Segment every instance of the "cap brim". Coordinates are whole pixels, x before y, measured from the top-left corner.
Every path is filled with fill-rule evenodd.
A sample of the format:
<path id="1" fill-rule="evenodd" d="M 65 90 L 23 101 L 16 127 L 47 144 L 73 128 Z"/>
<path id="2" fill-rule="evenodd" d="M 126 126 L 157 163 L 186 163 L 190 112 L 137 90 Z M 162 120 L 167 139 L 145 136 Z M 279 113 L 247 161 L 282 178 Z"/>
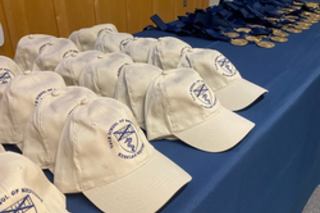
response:
<path id="1" fill-rule="evenodd" d="M 240 110 L 245 108 L 255 101 L 255 100 L 263 94 L 268 92 L 269 91 L 253 83 L 242 78 L 240 78 L 235 81 L 226 87 L 220 90 L 216 91 L 215 90 L 215 94 L 219 100 L 222 105 L 228 109 L 234 111 Z"/>
<path id="2" fill-rule="evenodd" d="M 209 152 L 220 152 L 225 151 L 233 147 L 241 141 L 250 131 L 255 125 L 254 123 L 234 113 L 223 107 L 222 107 L 218 114 L 212 116 L 207 120 L 186 130 L 172 134 L 189 145 L 201 150 Z"/>
<path id="3" fill-rule="evenodd" d="M 99 187 L 84 191 L 83 194 L 100 209 L 105 212 L 130 213 L 146 213 L 155 212 L 163 206 L 180 188 L 191 180 L 191 176 L 162 154 L 155 150 L 155 155 L 145 164 L 136 170 L 124 177 L 116 181 Z"/>

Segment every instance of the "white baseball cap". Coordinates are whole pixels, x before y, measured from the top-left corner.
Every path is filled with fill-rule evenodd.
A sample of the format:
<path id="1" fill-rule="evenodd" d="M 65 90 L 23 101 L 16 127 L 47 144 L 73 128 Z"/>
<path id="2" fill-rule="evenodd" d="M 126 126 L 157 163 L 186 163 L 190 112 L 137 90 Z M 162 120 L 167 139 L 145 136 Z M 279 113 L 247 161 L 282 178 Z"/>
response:
<path id="1" fill-rule="evenodd" d="M 61 76 L 56 73 L 48 71 L 39 72 L 35 71 L 24 71 L 24 74 L 16 76 L 8 85 L 3 97 L 0 103 L 0 143 L 7 144 L 16 144 L 20 146 L 23 139 L 23 132 L 24 128 L 32 114 L 34 108 L 40 101 L 45 93 L 50 92 L 56 89 L 65 87 L 64 81 Z"/>
<path id="2" fill-rule="evenodd" d="M 14 60 L 18 65 L 21 69 L 23 71 L 28 70 L 32 70 L 34 61 L 40 53 L 41 51 L 46 45 L 49 42 L 56 39 L 56 37 L 48 35 L 36 34 L 31 34 L 23 37 L 19 40 L 16 50 L 14 58 Z"/>
<path id="3" fill-rule="evenodd" d="M 204 151 L 211 152 L 219 152 L 227 150 L 239 143 L 250 131 L 254 127 L 254 123 L 246 119 L 223 107 L 215 95 L 195 70 L 186 68 L 181 68 L 162 72 L 162 75 L 155 79 L 149 88 L 146 97 L 145 114 L 147 134 L 149 140 L 154 140 L 167 137 L 173 135 L 191 146 Z"/>
<path id="4" fill-rule="evenodd" d="M 147 62 L 160 68 L 163 70 L 168 70 L 172 69 L 177 68 L 178 63 L 183 53 L 192 48 L 190 45 L 177 38 L 171 37 L 167 36 L 169 37 L 160 37 L 156 43 L 151 49 L 149 53 L 148 60 Z"/>
<path id="5" fill-rule="evenodd" d="M 2 97 L 8 83 L 17 75 L 23 74 L 22 73 L 22 72 L 18 65 L 11 59 L 7 57 L 3 56 L 0 56 L 0 101 Z"/>
<path id="6" fill-rule="evenodd" d="M 66 85 L 79 85 L 79 79 L 83 70 L 83 69 L 87 64 L 90 61 L 98 56 L 102 54 L 102 52 L 98 51 L 86 51 L 84 52 L 74 53 L 62 59 L 54 70 L 58 73 L 64 78 Z"/>
<path id="7" fill-rule="evenodd" d="M 5 151 L 4 147 L 0 144 L 0 153 L 2 152 L 6 152 Z"/>
<path id="8" fill-rule="evenodd" d="M 221 53 L 215 50 L 195 48 L 196 49 L 191 49 L 184 53 L 179 62 L 178 67 L 186 67 L 191 68 L 197 71 L 206 83 L 215 94 L 223 106 L 233 111 L 240 110 L 248 106 L 264 93 L 269 91 L 253 83 L 242 78 L 239 72 L 231 62 Z"/>
<path id="9" fill-rule="evenodd" d="M 50 94 L 46 94 L 43 98 L 41 102 L 37 105 L 24 130 L 23 147 L 22 151 L 24 156 L 26 156 L 43 169 L 50 169 L 53 173 L 56 159 L 56 154 L 58 147 L 60 136 L 61 133 L 68 115 L 83 99 L 96 97 L 95 93 L 88 89 L 83 87 L 67 87 L 55 90 Z"/>
<path id="10" fill-rule="evenodd" d="M 79 80 L 79 85 L 86 87 L 90 89 L 100 96 L 107 97 L 114 97 L 116 87 L 121 68 L 124 64 L 132 64 L 133 62 L 131 58 L 127 55 L 123 53 L 117 52 L 115 53 L 110 53 L 102 54 L 97 57 L 89 62 L 84 68 Z"/>
<path id="11" fill-rule="evenodd" d="M 126 33 L 106 33 L 99 36 L 96 41 L 94 49 L 107 53 L 120 52 L 124 49 L 128 42 L 130 42 L 133 38 L 134 37 L 130 34 Z"/>
<path id="12" fill-rule="evenodd" d="M 33 70 L 38 71 L 46 71 L 44 70 L 54 71 L 56 67 L 63 58 L 74 53 L 78 53 L 79 51 L 76 46 L 71 40 L 63 38 L 56 38 L 58 39 L 50 40 L 43 49 L 35 60 L 33 66 Z"/>
<path id="13" fill-rule="evenodd" d="M 104 212 L 130 213 L 146 213 L 155 212 L 171 198 L 180 188 L 191 180 L 190 176 L 178 166 L 155 149 L 147 140 L 144 134 L 137 124 L 133 115 L 129 108 L 120 102 L 110 98 L 100 98 L 90 99 L 84 99 L 81 106 L 75 108 L 65 125 L 60 141 L 55 170 L 54 183 L 63 193 L 72 193 L 81 192 L 100 209 Z"/>
<path id="14" fill-rule="evenodd" d="M 69 37 L 69 39 L 75 43 L 80 51 L 82 51 L 93 50 L 96 41 L 99 36 L 105 33 L 109 33 L 118 32 L 118 31 L 115 25 L 109 23 L 107 24 L 103 24 L 92 26 L 94 27 L 80 29 L 80 30 L 73 31 Z"/>
<path id="15" fill-rule="evenodd" d="M 0 169 L 1 173 L 0 178 L 0 195 L 1 199 L 0 208 L 0 212 L 34 212 L 43 213 L 47 212 L 54 213 L 60 213 L 67 212 L 66 207 L 66 198 L 46 177 L 40 168 L 31 161 L 23 156 L 19 154 L 11 152 L 6 152 L 4 153 L 0 153 Z"/>
<path id="16" fill-rule="evenodd" d="M 153 38 L 134 37 L 133 40 L 129 41 L 125 47 L 123 48 L 122 52 L 125 53 L 131 57 L 134 62 L 136 62 L 147 63 L 148 59 L 149 53 L 152 47 L 157 43 L 157 39 Z"/>
<path id="17" fill-rule="evenodd" d="M 158 76 L 161 75 L 162 70 L 159 68 L 149 64 L 137 63 L 129 65 L 124 65 L 121 70 L 115 93 L 115 98 L 129 107 L 132 111 L 137 121 L 141 128 L 145 129 L 145 120 L 144 113 L 145 97 L 148 89 L 153 80 Z"/>

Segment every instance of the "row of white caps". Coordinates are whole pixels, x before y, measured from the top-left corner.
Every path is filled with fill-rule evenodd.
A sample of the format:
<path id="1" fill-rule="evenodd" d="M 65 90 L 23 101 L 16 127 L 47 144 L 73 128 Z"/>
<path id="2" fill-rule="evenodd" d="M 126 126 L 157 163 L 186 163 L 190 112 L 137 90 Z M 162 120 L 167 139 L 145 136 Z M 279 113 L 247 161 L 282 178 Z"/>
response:
<path id="1" fill-rule="evenodd" d="M 178 39 L 171 37 L 164 37 L 157 40 L 150 38 L 137 38 L 127 43 L 123 52 L 131 57 L 128 57 L 117 50 L 116 52 L 103 54 L 99 51 L 88 51 L 79 53 L 73 48 L 68 47 L 65 43 L 72 43 L 69 45 L 74 45 L 70 40 L 60 38 L 60 39 L 55 38 L 56 45 L 46 47 L 36 59 L 33 66 L 34 70 L 54 70 L 63 76 L 67 85 L 81 85 L 94 90 L 97 94 L 108 97 L 113 97 L 120 67 L 125 64 L 129 64 L 135 62 L 148 63 L 156 66 L 164 70 L 168 70 L 183 67 L 187 67 L 196 70 L 217 96 L 224 106 L 233 111 L 240 110 L 248 106 L 253 102 L 267 90 L 242 78 L 239 72 L 235 67 L 224 55 L 217 51 L 209 49 L 196 48 L 192 49 L 189 45 Z M 25 42 L 26 38 L 21 39 L 18 45 L 15 61 L 20 65 L 22 63 L 16 58 L 23 58 L 24 55 L 33 55 L 25 53 L 35 52 L 34 48 L 44 45 L 42 40 L 44 36 L 38 35 L 32 35 L 34 41 L 34 45 L 25 45 L 33 43 L 31 41 Z M 114 39 L 104 39 L 116 47 L 118 43 L 125 43 L 121 40 L 114 44 Z M 106 33 L 102 36 L 110 36 L 117 37 L 120 33 Z M 114 58 L 117 58 L 117 62 L 111 63 Z M 23 60 L 25 65 L 30 60 Z M 105 85 L 105 80 L 110 83 Z M 39 40 L 34 38 L 39 36 Z M 135 58 L 137 55 L 139 59 Z M 46 64 L 46 66 L 41 65 Z"/>
<path id="2" fill-rule="evenodd" d="M 202 79 L 197 72 L 189 68 L 180 68 L 167 71 L 163 71 L 151 65 L 139 63 L 128 64 L 125 59 L 131 59 L 123 53 L 111 53 L 104 55 L 107 57 L 98 57 L 89 62 L 87 66 L 91 64 L 95 64 L 96 68 L 90 67 L 87 79 L 88 85 L 84 85 L 100 96 L 105 96 L 114 97 L 121 102 L 127 105 L 132 111 L 141 128 L 145 129 L 149 140 L 155 140 L 164 138 L 169 139 L 179 139 L 196 148 L 210 152 L 217 152 L 224 151 L 231 148 L 240 141 L 250 131 L 253 126 L 249 121 L 228 110 L 228 114 L 219 113 L 227 109 L 220 105 L 219 97 L 217 97 Z M 61 77 L 53 72 L 37 71 L 25 71 L 25 75 L 16 76 L 8 85 L 5 93 L 0 103 L 0 110 L 1 120 L 0 129 L 1 143 L 9 143 L 20 144 L 23 138 L 23 128 L 30 117 L 33 107 L 38 104 L 43 94 L 56 88 L 63 88 L 65 85 Z M 211 117 L 220 117 L 213 114 L 219 114 L 222 118 L 215 121 L 215 125 L 211 124 L 207 127 L 212 129 L 209 134 L 202 134 L 202 131 L 198 131 L 202 136 L 207 135 L 207 141 L 201 140 L 192 136 L 186 137 L 181 134 L 187 129 L 191 130 L 191 128 L 206 122 Z M 29 79 L 24 77 L 33 73 L 36 77 L 36 86 L 32 84 Z M 34 90 L 37 96 L 26 99 L 29 90 Z M 22 105 L 29 109 L 27 114 L 20 110 Z M 238 124 L 239 118 L 243 119 L 245 128 Z M 240 77 L 239 79 L 240 85 L 244 82 Z M 46 87 L 40 90 L 37 86 Z M 219 140 L 210 140 L 215 137 Z M 231 126 L 234 130 L 228 130 Z M 227 138 L 226 135 L 232 135 Z M 93 86 L 89 85 L 94 82 Z M 223 144 L 218 146 L 215 144 Z"/>
<path id="3" fill-rule="evenodd" d="M 15 77 L 9 84 L 2 100 L 0 109 L 7 108 L 5 114 L 0 113 L 5 124 L 2 121 L 0 138 L 15 142 L 20 140 L 24 142 L 18 144 L 24 155 L 43 169 L 47 168 L 54 172 L 54 184 L 64 193 L 73 193 L 82 192 L 99 208 L 105 212 L 155 212 L 170 199 L 170 197 L 184 185 L 191 180 L 190 176 L 178 166 L 153 148 L 139 127 L 130 109 L 119 101 L 110 98 L 98 97 L 89 89 L 82 87 L 65 87 L 63 80 L 58 74 L 48 71 L 39 72 L 33 71 Z"/>
<path id="4" fill-rule="evenodd" d="M 170 37 L 163 37 L 158 39 L 150 38 L 138 38 L 126 33 L 119 33 L 113 24 L 102 24 L 87 28 L 81 29 L 74 32 L 70 35 L 69 39 L 59 38 L 46 35 L 29 35 L 24 37 L 19 41 L 15 56 L 15 60 L 22 70 L 54 70 L 62 75 L 68 85 L 79 85 L 94 89 L 99 93 L 99 84 L 96 76 L 93 75 L 92 69 L 98 70 L 102 66 L 111 67 L 101 62 L 96 66 L 92 62 L 90 66 L 85 66 L 96 57 L 106 57 L 102 55 L 100 51 L 105 53 L 127 53 L 131 58 L 123 56 L 122 62 L 117 63 L 120 65 L 126 63 L 138 62 L 151 64 L 158 67 L 163 70 L 169 70 L 181 67 L 187 67 L 196 70 L 209 86 L 217 95 L 219 99 L 225 107 L 234 111 L 243 109 L 249 105 L 258 97 L 268 91 L 242 78 L 239 72 L 228 59 L 219 52 L 209 49 L 194 49 L 188 44 L 176 38 Z M 112 86 L 107 86 L 106 92 L 102 91 L 101 96 L 113 97 L 114 93 Z M 109 80 L 111 84 L 115 85 L 114 80 Z M 86 52 L 79 53 L 79 50 Z M 121 58 L 120 54 L 116 56 Z M 104 77 L 104 74 L 98 77 Z"/>

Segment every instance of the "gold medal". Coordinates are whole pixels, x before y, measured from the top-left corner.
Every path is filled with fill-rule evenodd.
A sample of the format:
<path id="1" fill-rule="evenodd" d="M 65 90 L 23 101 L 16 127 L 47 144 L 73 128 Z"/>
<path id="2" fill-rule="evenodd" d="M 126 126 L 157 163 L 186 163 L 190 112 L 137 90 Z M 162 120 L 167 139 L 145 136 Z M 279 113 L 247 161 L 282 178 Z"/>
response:
<path id="1" fill-rule="evenodd" d="M 281 37 L 287 37 L 290 35 L 288 33 L 280 31 L 281 32 L 276 31 L 276 33 L 274 30 L 273 34 L 274 36 Z"/>
<path id="2" fill-rule="evenodd" d="M 261 38 L 254 36 L 248 35 L 244 37 L 246 38 L 245 39 L 249 41 L 256 42 L 260 42 L 261 40 Z"/>
<path id="3" fill-rule="evenodd" d="M 280 10 L 278 11 L 277 12 L 277 13 L 282 14 L 286 13 L 286 11 Z"/>
<path id="4" fill-rule="evenodd" d="M 272 17 L 268 17 L 265 19 L 271 22 L 276 22 L 281 21 L 279 20 L 281 19 Z"/>
<path id="5" fill-rule="evenodd" d="M 238 32 L 243 32 L 250 33 L 251 31 L 251 29 L 249 28 L 243 27 L 241 27 L 234 30 Z"/>
<path id="6" fill-rule="evenodd" d="M 309 27 L 313 24 L 312 23 L 304 22 L 297 22 L 296 25 L 300 25 L 304 26 Z"/>
<path id="7" fill-rule="evenodd" d="M 261 28 L 265 29 L 266 27 L 262 25 L 249 25 L 253 28 Z"/>
<path id="8" fill-rule="evenodd" d="M 291 12 L 295 10 L 292 8 L 287 7 L 282 9 L 285 11 Z"/>
<path id="9" fill-rule="evenodd" d="M 223 34 L 229 37 L 230 38 L 236 38 L 240 36 L 238 33 L 234 32 L 224 32 Z"/>
<path id="10" fill-rule="evenodd" d="M 288 39 L 283 37 L 279 37 L 275 36 L 276 37 L 270 37 L 271 40 L 275 42 L 287 42 L 288 40 Z"/>
<path id="11" fill-rule="evenodd" d="M 311 20 L 307 19 L 304 19 L 302 23 L 309 24 L 311 26 L 313 24 L 314 24 Z"/>
<path id="12" fill-rule="evenodd" d="M 280 29 L 276 28 L 269 28 L 273 30 L 273 32 L 282 32 Z"/>
<path id="13" fill-rule="evenodd" d="M 293 28 L 290 28 L 286 29 L 287 32 L 292 33 L 301 33 L 302 31 L 303 30 Z"/>
<path id="14" fill-rule="evenodd" d="M 319 8 L 319 4 L 314 2 L 306 2 L 305 5 L 306 3 L 307 7 L 310 7 L 314 9 Z"/>
<path id="15" fill-rule="evenodd" d="M 290 15 L 286 15 L 288 16 L 283 16 L 287 19 L 291 19 L 296 20 L 294 19 L 299 19 L 299 17 L 298 16 Z"/>
<path id="16" fill-rule="evenodd" d="M 312 23 L 313 24 L 318 23 L 319 20 L 310 18 L 308 19 L 307 20 L 307 21 Z"/>
<path id="17" fill-rule="evenodd" d="M 304 4 L 301 2 L 293 1 L 293 4 L 298 6 L 302 6 Z"/>
<path id="18" fill-rule="evenodd" d="M 231 44 L 237 46 L 244 46 L 248 44 L 248 41 L 245 39 L 240 39 L 242 38 L 238 39 L 231 39 Z"/>
<path id="19" fill-rule="evenodd" d="M 256 37 L 260 39 L 267 38 L 268 38 L 268 35 L 256 35 Z"/>
<path id="20" fill-rule="evenodd" d="M 300 30 L 305 30 L 310 29 L 310 27 L 303 25 L 294 25 L 294 28 Z"/>
<path id="21" fill-rule="evenodd" d="M 272 42 L 262 41 L 257 43 L 256 42 L 257 46 L 264 48 L 272 48 L 276 45 Z"/>
<path id="22" fill-rule="evenodd" d="M 297 10 L 300 10 L 301 8 L 301 6 L 293 6 L 291 7 Z"/>

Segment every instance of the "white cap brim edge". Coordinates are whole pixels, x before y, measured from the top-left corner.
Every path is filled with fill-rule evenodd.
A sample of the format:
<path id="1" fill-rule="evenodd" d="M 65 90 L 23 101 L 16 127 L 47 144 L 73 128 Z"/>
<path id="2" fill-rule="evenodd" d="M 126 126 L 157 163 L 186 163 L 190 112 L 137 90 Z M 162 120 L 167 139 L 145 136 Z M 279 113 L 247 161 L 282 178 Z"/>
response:
<path id="1" fill-rule="evenodd" d="M 136 170 L 124 177 L 114 182 L 103 185 L 99 187 L 83 191 L 83 194 L 100 209 L 105 212 L 130 213 L 146 213 L 155 212 L 159 209 L 183 186 L 191 180 L 191 176 L 170 160 L 159 152 L 155 150 L 155 155 L 146 163 Z"/>
<path id="2" fill-rule="evenodd" d="M 220 90 L 216 91 L 215 90 L 215 94 L 222 105 L 228 109 L 233 111 L 237 111 L 243 109 L 247 107 L 263 94 L 268 92 L 269 91 L 245 79 L 241 78 L 239 78 L 226 87 Z"/>
<path id="3" fill-rule="evenodd" d="M 205 121 L 199 124 L 185 130 L 177 133 L 173 133 L 173 135 L 191 146 L 192 146 L 203 151 L 212 152 L 222 152 L 227 150 L 233 147 L 239 143 L 251 130 L 255 125 L 254 123 L 221 106 L 220 111 L 216 114 L 212 116 Z"/>

